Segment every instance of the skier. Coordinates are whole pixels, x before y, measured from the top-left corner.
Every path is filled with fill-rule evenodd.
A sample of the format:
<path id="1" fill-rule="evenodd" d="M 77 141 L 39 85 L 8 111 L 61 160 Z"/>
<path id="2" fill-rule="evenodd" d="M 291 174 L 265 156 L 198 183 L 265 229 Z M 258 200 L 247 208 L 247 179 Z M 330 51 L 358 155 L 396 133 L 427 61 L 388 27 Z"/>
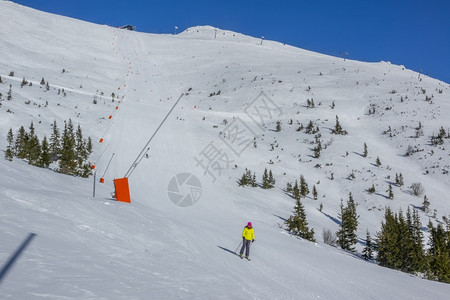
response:
<path id="1" fill-rule="evenodd" d="M 242 244 L 243 243 L 242 247 L 240 251 L 240 257 L 243 258 L 244 249 L 246 250 L 245 257 L 247 259 L 249 259 L 250 243 L 251 241 L 253 244 L 254 240 L 254 230 L 251 222 L 248 222 L 247 226 L 244 229 L 242 234 L 243 240 Z"/>

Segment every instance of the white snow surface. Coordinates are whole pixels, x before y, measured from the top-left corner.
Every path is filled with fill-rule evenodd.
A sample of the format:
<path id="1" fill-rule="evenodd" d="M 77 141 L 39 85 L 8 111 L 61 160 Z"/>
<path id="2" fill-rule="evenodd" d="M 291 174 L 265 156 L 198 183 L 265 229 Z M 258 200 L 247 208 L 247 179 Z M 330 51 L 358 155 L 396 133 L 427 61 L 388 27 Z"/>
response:
<path id="1" fill-rule="evenodd" d="M 429 219 L 435 223 L 449 213 L 449 139 L 440 147 L 429 146 L 430 136 L 442 126 L 448 131 L 450 110 L 448 84 L 386 62 L 366 63 L 328 56 L 277 43 L 205 26 L 191 28 L 177 35 L 161 35 L 127 31 L 37 11 L 4 0 L 0 4 L 0 86 L 0 150 L 7 149 L 6 132 L 34 123 L 38 137 L 50 136 L 53 119 L 61 126 L 69 118 L 96 142 L 90 160 L 96 164 L 97 180 L 102 176 L 113 153 L 114 157 L 104 177 L 105 183 L 96 183 L 96 197 L 92 196 L 93 178 L 84 179 L 62 175 L 52 170 L 33 167 L 17 158 L 12 162 L 0 158 L 0 267 L 5 265 L 30 233 L 37 234 L 0 281 L 0 299 L 424 299 L 449 299 L 450 285 L 426 280 L 416 276 L 385 268 L 323 243 L 322 232 L 327 229 L 336 233 L 340 199 L 346 200 L 351 191 L 358 205 L 359 223 L 357 252 L 361 252 L 367 228 L 373 235 L 379 230 L 385 207 L 390 206 L 394 211 L 421 206 L 423 198 L 411 195 L 409 185 L 420 181 L 431 204 L 431 212 L 420 214 L 425 229 Z M 319 191 L 319 200 L 302 199 L 310 227 L 315 229 L 316 244 L 289 235 L 283 228 L 283 221 L 291 214 L 295 201 L 282 190 L 301 175 Z M 183 98 L 150 144 L 149 157 L 142 160 L 130 177 L 131 204 L 118 202 L 111 198 L 113 179 L 122 177 L 182 92 Z M 185 172 L 198 176 L 203 186 L 199 202 L 189 207 L 175 206 L 168 197 L 168 183 L 175 175 Z M 265 168 L 272 170 L 277 181 L 273 190 L 237 186 L 237 182 L 246 168 L 256 172 L 259 182 Z M 245 111 L 263 91 L 279 109 L 265 115 L 265 126 L 261 127 Z M 240 259 L 233 253 L 241 240 L 241 231 L 248 220 L 254 224 L 256 239 L 251 249 L 251 262 Z M 234 153 L 241 140 L 222 139 L 232 121 L 256 135 L 256 145 Z M 301 122 L 305 127 L 311 119 L 320 128 L 322 144 L 332 141 L 319 158 L 313 158 L 314 136 L 295 131 Z M 204 159 L 210 142 L 220 150 L 223 168 L 220 172 L 211 165 L 209 175 L 195 159 Z M 406 181 L 403 187 L 394 186 L 395 200 L 385 198 L 388 185 L 400 171 Z M 348 136 L 332 135 L 336 114 Z M 409 144 L 422 150 L 408 157 L 403 156 Z M 412 137 L 420 121 L 425 134 L 417 138 Z M 378 192 L 372 196 L 365 191 L 374 183 Z M 361 157 L 364 142 L 368 145 L 369 157 Z M 316 108 L 306 108 L 307 99 L 314 99 Z M 50 85 L 49 91 L 39 84 L 43 77 Z M 280 133 L 274 130 L 277 119 L 283 124 Z M 33 86 L 19 87 L 23 77 Z M 5 100 L 11 84 L 13 100 Z M 376 106 L 376 114 L 368 115 L 371 105 Z M 379 168 L 374 164 L 378 156 L 383 164 Z M 392 134 L 382 134 L 390 125 Z M 353 170 L 356 179 L 346 179 Z M 121 100 L 112 101 L 112 92 Z"/>

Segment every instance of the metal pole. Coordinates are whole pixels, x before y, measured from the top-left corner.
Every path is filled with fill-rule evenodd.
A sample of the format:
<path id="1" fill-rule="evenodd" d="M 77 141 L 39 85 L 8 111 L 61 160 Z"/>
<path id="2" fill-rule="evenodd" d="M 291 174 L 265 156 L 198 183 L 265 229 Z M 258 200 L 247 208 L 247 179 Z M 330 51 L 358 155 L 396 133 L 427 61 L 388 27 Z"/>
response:
<path id="1" fill-rule="evenodd" d="M 95 193 L 96 179 L 96 171 L 94 171 L 94 175 L 93 190 L 93 196 L 95 199 Z"/>
<path id="2" fill-rule="evenodd" d="M 143 155 L 149 150 L 148 146 L 152 140 L 164 123 L 173 110 L 185 94 L 183 92 L 170 110 L 160 124 L 149 140 L 141 151 L 137 157 L 124 176 L 124 178 L 125 178 L 129 177 L 136 167 L 141 160 Z"/>
<path id="3" fill-rule="evenodd" d="M 235 251 L 235 255 L 237 251 L 243 242 L 242 240 L 236 249 Z"/>

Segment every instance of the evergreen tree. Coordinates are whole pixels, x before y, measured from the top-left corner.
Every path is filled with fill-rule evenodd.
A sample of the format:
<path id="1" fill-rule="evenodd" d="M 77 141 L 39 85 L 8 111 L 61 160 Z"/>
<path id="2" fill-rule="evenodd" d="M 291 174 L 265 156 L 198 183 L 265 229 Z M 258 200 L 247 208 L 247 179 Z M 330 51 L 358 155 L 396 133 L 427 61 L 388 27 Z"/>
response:
<path id="1" fill-rule="evenodd" d="M 313 195 L 314 200 L 317 200 L 318 198 L 318 193 L 315 185 L 313 185 L 312 195 Z"/>
<path id="2" fill-rule="evenodd" d="M 7 135 L 7 140 L 8 144 L 5 153 L 5 159 L 12 161 L 14 156 L 14 137 L 13 133 L 12 128 L 10 128 Z"/>
<path id="3" fill-rule="evenodd" d="M 399 173 L 398 178 L 398 184 L 400 187 L 404 185 L 403 177 L 402 173 Z"/>
<path id="4" fill-rule="evenodd" d="M 240 187 L 241 186 L 245 186 L 249 185 L 248 173 L 248 169 L 246 167 L 245 171 L 242 176 L 240 180 L 238 182 Z"/>
<path id="5" fill-rule="evenodd" d="M 36 134 L 35 133 L 35 128 L 33 123 L 32 121 L 29 127 L 28 138 L 25 148 L 26 155 L 25 158 L 28 159 L 28 163 L 32 165 L 36 165 L 40 162 L 39 161 L 41 155 L 40 142 Z"/>
<path id="6" fill-rule="evenodd" d="M 308 185 L 305 180 L 302 174 L 300 177 L 300 195 L 301 197 L 305 197 L 309 194 L 309 190 Z"/>
<path id="7" fill-rule="evenodd" d="M 427 212 L 429 212 L 429 207 L 430 203 L 426 195 L 424 195 L 424 200 L 422 204 L 422 208 L 421 206 L 422 211 Z"/>
<path id="8" fill-rule="evenodd" d="M 375 193 L 376 190 L 375 189 L 374 184 L 372 184 L 372 188 L 371 186 L 368 190 L 368 192 L 371 194 Z"/>
<path id="9" fill-rule="evenodd" d="M 82 126 L 78 125 L 75 136 L 76 138 L 76 145 L 75 145 L 77 160 L 78 164 L 78 168 L 82 169 L 84 164 L 88 157 L 88 154 L 86 148 L 86 144 L 83 138 L 81 127 Z"/>
<path id="10" fill-rule="evenodd" d="M 393 185 L 389 184 L 389 187 L 387 191 L 388 193 L 388 198 L 391 200 L 395 199 L 394 198 L 393 189 L 392 191 L 392 186 Z"/>
<path id="11" fill-rule="evenodd" d="M 410 254 L 412 257 L 412 267 L 413 271 L 422 273 L 427 269 L 427 265 L 424 248 L 423 244 L 424 238 L 422 228 L 422 224 L 417 210 L 414 210 L 413 212 L 411 225 L 410 230 L 413 246 L 412 253 Z"/>
<path id="12" fill-rule="evenodd" d="M 379 168 L 381 166 L 381 162 L 378 156 L 376 160 L 376 164 Z"/>
<path id="13" fill-rule="evenodd" d="M 264 189 L 268 189 L 268 173 L 267 168 L 265 168 L 262 179 L 262 188 Z"/>
<path id="14" fill-rule="evenodd" d="M 316 145 L 313 150 L 314 152 L 314 158 L 320 158 L 321 154 L 321 152 L 322 148 L 320 140 L 319 140 L 317 144 Z"/>
<path id="15" fill-rule="evenodd" d="M 274 187 L 275 183 L 276 182 L 274 178 L 271 170 L 269 171 L 268 182 L 268 188 L 270 189 Z"/>
<path id="16" fill-rule="evenodd" d="M 69 175 L 76 175 L 77 159 L 75 148 L 76 143 L 72 121 L 69 118 L 69 121 L 65 123 L 64 130 L 62 138 L 62 142 L 61 157 L 59 164 L 60 167 L 59 172 Z"/>
<path id="17" fill-rule="evenodd" d="M 313 242 L 315 242 L 314 235 L 314 229 L 309 229 L 304 208 L 299 198 L 296 201 L 296 205 L 294 208 L 293 214 L 287 219 L 285 223 L 288 231 L 294 235 L 296 235 Z"/>
<path id="18" fill-rule="evenodd" d="M 347 133 L 347 131 L 343 130 L 342 126 L 340 124 L 338 116 L 336 114 L 336 122 L 335 127 L 332 131 L 333 134 L 337 134 L 346 135 Z"/>
<path id="19" fill-rule="evenodd" d="M 43 76 L 40 83 L 41 85 L 45 85 L 45 81 Z"/>
<path id="20" fill-rule="evenodd" d="M 93 146 L 91 137 L 88 137 L 88 139 L 86 147 L 87 154 L 89 155 L 91 154 L 93 150 Z"/>
<path id="21" fill-rule="evenodd" d="M 337 243 L 342 249 L 351 251 L 355 251 L 354 245 L 357 243 L 357 239 L 356 232 L 358 224 L 358 219 L 359 217 L 356 212 L 356 205 L 350 191 L 346 207 L 344 207 L 341 199 L 341 210 L 340 217 L 341 221 L 340 228 L 337 233 Z"/>
<path id="22" fill-rule="evenodd" d="M 368 155 L 368 149 L 366 143 L 364 143 L 364 146 L 363 157 L 367 157 Z"/>
<path id="23" fill-rule="evenodd" d="M 27 154 L 26 150 L 29 138 L 27 133 L 24 127 L 22 126 L 21 126 L 18 131 L 16 135 L 15 145 L 14 147 L 16 155 L 21 159 L 25 159 L 27 155 Z"/>
<path id="24" fill-rule="evenodd" d="M 50 153 L 50 160 L 52 161 L 56 161 L 59 157 L 61 153 L 61 150 L 60 133 L 55 119 L 52 125 L 51 124 L 52 129 L 52 133 L 50 137 L 50 147 L 49 145 Z"/>
<path id="25" fill-rule="evenodd" d="M 42 167 L 46 168 L 47 167 L 50 165 L 50 151 L 48 142 L 46 136 L 44 136 L 41 146 L 41 154 L 39 162 L 39 166 Z"/>
<path id="26" fill-rule="evenodd" d="M 286 186 L 286 191 L 289 195 L 290 194 L 293 192 L 293 188 L 291 183 L 289 181 Z"/>
<path id="27" fill-rule="evenodd" d="M 297 180 L 296 180 L 293 188 L 292 195 L 296 200 L 299 200 L 300 198 L 300 191 Z"/>
<path id="28" fill-rule="evenodd" d="M 282 122 L 278 121 L 276 123 L 276 132 L 280 132 L 281 130 L 281 123 Z"/>
<path id="29" fill-rule="evenodd" d="M 374 246 L 373 246 L 370 234 L 367 228 L 366 231 L 366 244 L 364 248 L 363 249 L 362 255 L 363 259 L 368 260 L 372 260 L 373 258 L 373 250 Z"/>
<path id="30" fill-rule="evenodd" d="M 254 171 L 251 181 L 251 186 L 253 187 L 257 187 L 256 176 L 255 172 Z"/>
<path id="31" fill-rule="evenodd" d="M 10 87 L 9 90 L 7 94 L 7 100 L 10 101 L 12 100 L 12 86 L 10 83 Z"/>
<path id="32" fill-rule="evenodd" d="M 435 228 L 430 220 L 428 227 L 430 233 L 429 238 L 429 242 L 428 244 L 430 247 L 427 254 L 429 265 L 428 278 L 433 280 L 437 280 L 443 282 L 450 283 L 450 247 L 448 221 L 447 224 L 447 231 L 439 222 Z"/>
<path id="33" fill-rule="evenodd" d="M 35 135 L 30 136 L 30 137 L 27 148 L 27 155 L 28 163 L 35 166 L 39 164 L 39 162 L 41 155 L 41 151 L 40 142 L 37 136 Z"/>

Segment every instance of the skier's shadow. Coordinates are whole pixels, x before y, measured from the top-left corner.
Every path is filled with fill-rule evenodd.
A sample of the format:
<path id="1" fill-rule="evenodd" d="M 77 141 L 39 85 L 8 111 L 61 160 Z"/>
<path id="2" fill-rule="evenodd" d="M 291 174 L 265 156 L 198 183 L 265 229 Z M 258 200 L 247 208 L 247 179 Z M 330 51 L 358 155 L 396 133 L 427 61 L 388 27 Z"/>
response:
<path id="1" fill-rule="evenodd" d="M 237 255 L 235 252 L 229 249 L 219 246 L 216 246 L 219 248 L 225 251 L 234 255 Z"/>

